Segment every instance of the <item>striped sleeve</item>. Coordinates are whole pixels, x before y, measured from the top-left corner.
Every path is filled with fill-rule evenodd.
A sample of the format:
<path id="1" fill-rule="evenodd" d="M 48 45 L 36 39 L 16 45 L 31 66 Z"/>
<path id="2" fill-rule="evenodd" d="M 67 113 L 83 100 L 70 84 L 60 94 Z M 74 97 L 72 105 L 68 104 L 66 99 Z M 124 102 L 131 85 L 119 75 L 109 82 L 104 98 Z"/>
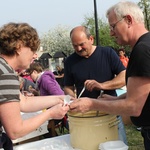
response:
<path id="1" fill-rule="evenodd" d="M 1 57 L 0 60 L 0 102 L 15 101 L 19 101 L 19 96 L 20 92 L 19 85 L 20 85 L 17 74 L 15 72 Z"/>

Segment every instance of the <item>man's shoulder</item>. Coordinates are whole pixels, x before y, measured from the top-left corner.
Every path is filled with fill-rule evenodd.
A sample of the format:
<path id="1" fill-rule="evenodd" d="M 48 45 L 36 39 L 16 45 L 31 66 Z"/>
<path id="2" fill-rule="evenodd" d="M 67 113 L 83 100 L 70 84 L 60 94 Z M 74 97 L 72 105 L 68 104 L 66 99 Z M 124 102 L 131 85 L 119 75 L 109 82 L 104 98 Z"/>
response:
<path id="1" fill-rule="evenodd" d="M 106 54 L 111 53 L 116 53 L 114 49 L 112 47 L 106 46 L 97 46 L 96 51 L 98 53 L 102 53 Z"/>
<path id="2" fill-rule="evenodd" d="M 79 55 L 74 52 L 75 53 L 73 53 L 66 58 L 65 62 L 67 62 L 67 63 L 71 61 L 71 62 L 79 58 Z"/>

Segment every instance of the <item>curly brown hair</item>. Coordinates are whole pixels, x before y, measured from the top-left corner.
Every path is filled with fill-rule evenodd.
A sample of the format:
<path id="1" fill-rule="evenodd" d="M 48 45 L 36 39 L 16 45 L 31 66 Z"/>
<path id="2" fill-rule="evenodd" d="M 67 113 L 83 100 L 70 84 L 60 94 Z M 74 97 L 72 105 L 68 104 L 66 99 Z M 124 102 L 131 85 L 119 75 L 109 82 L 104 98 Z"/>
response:
<path id="1" fill-rule="evenodd" d="M 26 23 L 9 23 L 0 28 L 0 53 L 8 56 L 12 56 L 15 55 L 16 51 L 18 47 L 17 46 L 18 42 L 20 42 L 24 45 L 23 46 L 31 48 L 31 51 L 36 52 L 40 44 L 40 40 L 37 32 L 36 29 L 35 29 L 28 24 Z"/>

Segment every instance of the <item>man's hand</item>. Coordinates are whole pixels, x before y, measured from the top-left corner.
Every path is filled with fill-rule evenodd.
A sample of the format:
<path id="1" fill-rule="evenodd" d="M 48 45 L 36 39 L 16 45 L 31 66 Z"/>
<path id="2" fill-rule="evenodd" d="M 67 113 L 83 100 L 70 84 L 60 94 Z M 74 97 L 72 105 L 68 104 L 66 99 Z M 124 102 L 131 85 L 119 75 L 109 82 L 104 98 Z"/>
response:
<path id="1" fill-rule="evenodd" d="M 86 80 L 84 84 L 87 90 L 91 92 L 91 91 L 96 90 L 101 90 L 102 88 L 102 84 L 98 82 L 95 80 Z"/>
<path id="2" fill-rule="evenodd" d="M 89 99 L 91 98 L 85 97 L 83 98 L 77 99 L 73 101 L 70 105 L 70 111 L 75 112 L 79 112 L 84 113 L 90 110 L 91 108 L 92 102 L 93 101 Z"/>

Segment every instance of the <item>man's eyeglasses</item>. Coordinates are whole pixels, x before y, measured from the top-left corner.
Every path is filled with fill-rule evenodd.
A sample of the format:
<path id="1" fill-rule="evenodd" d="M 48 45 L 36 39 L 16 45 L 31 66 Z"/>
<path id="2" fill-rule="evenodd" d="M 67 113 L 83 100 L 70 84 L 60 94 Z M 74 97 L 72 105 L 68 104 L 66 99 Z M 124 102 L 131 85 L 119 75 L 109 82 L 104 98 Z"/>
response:
<path id="1" fill-rule="evenodd" d="M 115 23 L 112 25 L 110 25 L 110 31 L 114 31 L 115 28 L 118 23 L 123 20 L 126 16 L 123 17 L 123 18 L 119 20 Z"/>

